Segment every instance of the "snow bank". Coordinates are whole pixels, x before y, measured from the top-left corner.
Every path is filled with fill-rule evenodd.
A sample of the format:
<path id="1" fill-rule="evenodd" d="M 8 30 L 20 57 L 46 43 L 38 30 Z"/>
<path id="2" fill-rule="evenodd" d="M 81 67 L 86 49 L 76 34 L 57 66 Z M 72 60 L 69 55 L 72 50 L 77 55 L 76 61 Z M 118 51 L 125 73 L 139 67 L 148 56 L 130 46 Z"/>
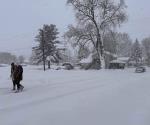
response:
<path id="1" fill-rule="evenodd" d="M 109 63 L 117 63 L 124 64 L 126 63 L 120 60 L 113 60 Z"/>
<path id="2" fill-rule="evenodd" d="M 0 64 L 0 67 L 6 67 L 10 65 L 7 64 Z"/>

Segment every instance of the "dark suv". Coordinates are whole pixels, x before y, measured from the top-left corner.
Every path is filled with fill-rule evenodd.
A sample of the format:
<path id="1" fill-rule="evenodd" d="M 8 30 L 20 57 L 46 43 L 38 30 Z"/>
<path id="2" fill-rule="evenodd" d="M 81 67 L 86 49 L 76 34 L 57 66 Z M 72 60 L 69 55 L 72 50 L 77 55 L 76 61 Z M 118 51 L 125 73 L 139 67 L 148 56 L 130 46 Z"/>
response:
<path id="1" fill-rule="evenodd" d="M 137 73 L 141 73 L 146 72 L 146 68 L 142 66 L 138 67 L 137 67 L 135 71 Z"/>

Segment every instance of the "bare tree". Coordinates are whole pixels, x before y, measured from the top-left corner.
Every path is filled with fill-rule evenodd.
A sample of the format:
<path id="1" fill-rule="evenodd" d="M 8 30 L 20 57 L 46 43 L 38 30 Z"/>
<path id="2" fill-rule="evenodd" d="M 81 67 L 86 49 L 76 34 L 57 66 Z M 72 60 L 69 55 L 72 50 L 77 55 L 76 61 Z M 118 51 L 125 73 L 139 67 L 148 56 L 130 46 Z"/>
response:
<path id="1" fill-rule="evenodd" d="M 117 54 L 117 42 L 116 35 L 117 37 L 117 32 L 111 31 L 109 31 L 109 32 L 105 34 L 103 38 L 104 44 L 105 52 L 108 52 L 112 54 Z"/>
<path id="2" fill-rule="evenodd" d="M 131 55 L 132 45 L 132 41 L 130 37 L 127 33 L 117 33 L 116 36 L 116 45 L 117 49 L 116 47 L 116 53 L 119 57 L 123 56 L 124 57 L 130 57 Z"/>
<path id="3" fill-rule="evenodd" d="M 119 0 L 121 1 L 119 3 L 115 3 L 114 0 L 68 0 L 67 3 L 73 6 L 73 7 L 75 11 L 77 20 L 78 20 L 78 24 L 76 27 L 72 26 L 69 27 L 69 31 L 65 34 L 67 34 L 67 37 L 75 39 L 76 43 L 83 42 L 84 44 L 88 44 L 91 43 L 96 51 L 98 55 L 102 67 L 104 67 L 104 49 L 103 38 L 106 30 L 121 24 L 122 23 L 126 20 L 126 16 L 125 9 L 126 7 L 123 0 Z"/>

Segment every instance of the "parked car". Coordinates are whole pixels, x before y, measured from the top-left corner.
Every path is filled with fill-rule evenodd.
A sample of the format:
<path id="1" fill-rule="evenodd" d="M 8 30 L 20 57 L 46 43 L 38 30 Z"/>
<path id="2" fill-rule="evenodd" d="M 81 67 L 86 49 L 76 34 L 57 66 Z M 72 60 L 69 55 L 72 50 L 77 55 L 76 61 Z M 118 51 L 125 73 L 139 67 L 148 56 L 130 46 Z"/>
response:
<path id="1" fill-rule="evenodd" d="M 58 70 L 65 69 L 65 66 L 59 66 L 54 69 Z"/>
<path id="2" fill-rule="evenodd" d="M 72 64 L 68 63 L 63 63 L 62 67 L 63 66 L 64 66 L 66 70 L 70 70 L 74 69 L 74 66 Z"/>
<path id="3" fill-rule="evenodd" d="M 137 73 L 141 73 L 146 72 L 146 68 L 142 66 L 138 67 L 137 67 L 135 71 Z"/>

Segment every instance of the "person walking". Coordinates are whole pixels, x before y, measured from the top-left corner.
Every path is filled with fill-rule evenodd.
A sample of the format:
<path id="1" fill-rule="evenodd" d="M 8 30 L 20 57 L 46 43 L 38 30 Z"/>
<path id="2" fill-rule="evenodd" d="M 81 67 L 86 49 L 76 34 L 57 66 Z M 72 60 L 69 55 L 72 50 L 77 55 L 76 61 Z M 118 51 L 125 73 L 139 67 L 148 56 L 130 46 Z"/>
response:
<path id="1" fill-rule="evenodd" d="M 16 88 L 15 87 L 17 86 L 17 90 L 15 91 L 17 92 L 22 91 L 24 87 L 24 86 L 20 84 L 21 80 L 23 80 L 23 69 L 21 65 L 17 65 L 13 64 L 15 65 L 11 64 L 13 65 L 12 68 L 12 76 L 13 86 L 13 90 L 15 90 Z"/>

